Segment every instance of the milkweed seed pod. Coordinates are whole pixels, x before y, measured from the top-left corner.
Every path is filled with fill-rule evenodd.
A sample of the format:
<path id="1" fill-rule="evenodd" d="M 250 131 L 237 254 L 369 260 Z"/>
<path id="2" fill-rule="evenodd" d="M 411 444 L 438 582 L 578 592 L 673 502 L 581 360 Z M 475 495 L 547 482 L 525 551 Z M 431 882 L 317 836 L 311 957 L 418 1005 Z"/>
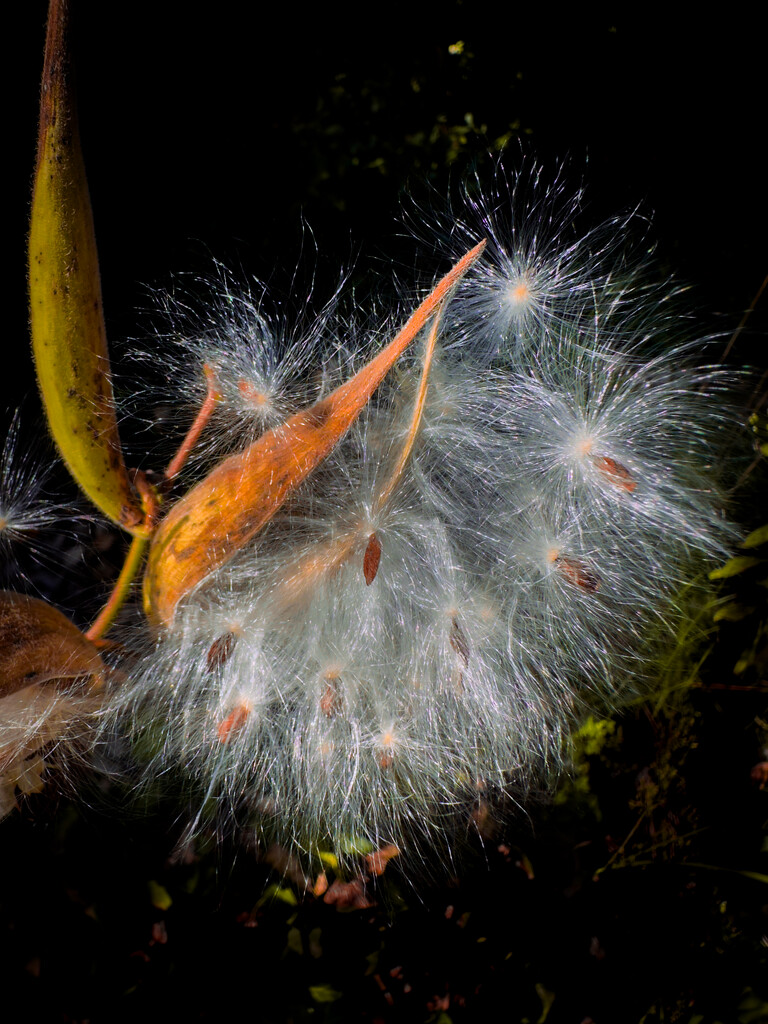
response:
<path id="1" fill-rule="evenodd" d="M 332 446 L 250 538 L 220 560 L 175 604 L 111 701 L 108 720 L 142 737 L 143 769 L 149 779 L 176 765 L 193 778 L 203 816 L 212 808 L 297 850 L 405 847 L 450 836 L 479 803 L 503 792 L 520 801 L 558 773 L 570 733 L 588 710 L 610 711 L 644 692 L 659 647 L 677 628 L 681 590 L 732 542 L 716 471 L 732 420 L 725 397 L 730 381 L 721 369 L 696 365 L 700 349 L 682 338 L 669 296 L 646 283 L 647 265 L 623 252 L 624 219 L 618 219 L 581 238 L 565 238 L 577 198 L 566 199 L 560 176 L 550 190 L 537 180 L 498 178 L 487 196 L 467 185 L 453 208 L 453 242 L 462 249 L 488 238 L 486 249 L 431 314 L 415 342 Z M 223 417 L 245 419 L 244 444 L 263 430 L 277 431 L 289 462 L 295 411 L 286 382 L 304 376 L 303 400 L 321 401 L 338 387 L 363 350 L 376 354 L 382 342 L 328 311 L 312 339 L 283 344 L 260 310 L 227 294 L 207 315 L 206 336 L 186 342 L 198 366 L 204 362 L 217 380 Z M 325 366 L 307 387 L 312 360 Z"/>

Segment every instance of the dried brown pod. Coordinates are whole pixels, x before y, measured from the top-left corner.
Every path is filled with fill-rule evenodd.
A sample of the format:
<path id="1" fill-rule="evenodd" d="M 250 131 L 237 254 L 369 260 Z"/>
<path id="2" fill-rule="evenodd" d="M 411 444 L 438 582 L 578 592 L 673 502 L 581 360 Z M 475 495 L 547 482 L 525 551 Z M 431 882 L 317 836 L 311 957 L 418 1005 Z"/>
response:
<path id="1" fill-rule="evenodd" d="M 46 602 L 20 594 L 1 591 L 0 596 L 0 817 L 12 807 L 15 787 L 27 792 L 41 788 L 42 752 L 49 744 L 59 742 L 98 709 L 108 671 L 96 648 L 67 617 Z"/>
<path id="2" fill-rule="evenodd" d="M 279 426 L 264 434 L 246 449 L 224 460 L 173 507 L 158 528 L 152 540 L 144 584 L 145 610 L 157 624 L 171 625 L 178 602 L 198 584 L 235 555 L 266 525 L 295 489 L 326 458 L 359 415 L 390 369 L 434 314 L 485 247 L 482 241 L 461 259 L 424 300 L 393 340 L 351 379 L 310 408 L 297 413 Z"/>

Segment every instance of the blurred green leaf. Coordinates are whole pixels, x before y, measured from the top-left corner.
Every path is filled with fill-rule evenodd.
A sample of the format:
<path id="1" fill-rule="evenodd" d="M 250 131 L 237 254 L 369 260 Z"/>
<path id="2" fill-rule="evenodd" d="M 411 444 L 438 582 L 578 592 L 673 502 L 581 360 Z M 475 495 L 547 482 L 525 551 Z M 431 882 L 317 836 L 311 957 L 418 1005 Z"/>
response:
<path id="1" fill-rule="evenodd" d="M 751 988 L 745 990 L 743 997 L 738 1008 L 738 1018 L 739 1024 L 764 1024 L 768 1019 L 768 1003 L 757 995 Z"/>
<path id="2" fill-rule="evenodd" d="M 148 880 L 148 887 L 152 905 L 163 911 L 167 910 L 171 907 L 173 900 L 165 887 L 153 880 Z"/>
<path id="3" fill-rule="evenodd" d="M 268 887 L 258 902 L 259 906 L 265 905 L 274 900 L 279 900 L 291 906 L 298 906 L 298 901 L 295 894 L 291 889 L 281 885 L 273 884 Z"/>
<path id="4" fill-rule="evenodd" d="M 728 578 L 739 574 L 760 563 L 761 559 L 751 556 L 737 556 L 728 560 L 724 565 L 709 573 L 709 578 L 713 580 Z"/>
<path id="5" fill-rule="evenodd" d="M 768 543 L 768 524 L 767 524 L 751 532 L 744 540 L 741 545 L 742 548 L 753 548 Z"/>
<path id="6" fill-rule="evenodd" d="M 336 1001 L 341 998 L 342 993 L 334 989 L 330 985 L 309 986 L 309 992 L 311 997 L 315 1002 L 322 1003 L 331 1003 Z"/>
<path id="7" fill-rule="evenodd" d="M 713 618 L 714 622 L 724 621 L 735 622 L 740 621 L 752 613 L 755 608 L 741 605 L 736 602 L 731 602 L 726 605 L 717 609 L 714 613 Z"/>
<path id="8" fill-rule="evenodd" d="M 555 1000 L 555 994 L 547 989 L 544 985 L 537 983 L 535 987 L 542 1004 L 542 1012 L 536 1024 L 544 1024 L 548 1017 Z"/>
<path id="9" fill-rule="evenodd" d="M 298 955 L 303 955 L 304 952 L 302 939 L 300 930 L 296 927 L 293 927 L 289 929 L 287 936 L 286 950 L 296 953 Z"/>

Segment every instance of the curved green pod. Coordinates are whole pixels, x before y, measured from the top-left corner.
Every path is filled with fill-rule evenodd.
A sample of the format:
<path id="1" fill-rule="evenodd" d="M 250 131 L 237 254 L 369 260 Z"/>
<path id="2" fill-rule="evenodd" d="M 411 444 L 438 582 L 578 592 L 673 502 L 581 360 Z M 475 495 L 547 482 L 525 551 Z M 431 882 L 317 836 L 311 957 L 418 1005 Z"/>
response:
<path id="1" fill-rule="evenodd" d="M 82 490 L 104 514 L 131 532 L 142 533 L 143 512 L 125 466 L 118 431 L 102 305 L 98 260 L 88 188 L 80 145 L 67 46 L 69 16 L 67 0 L 51 0 L 41 95 L 39 136 L 29 240 L 29 284 L 31 335 L 38 382 L 53 438 L 69 470 Z"/>

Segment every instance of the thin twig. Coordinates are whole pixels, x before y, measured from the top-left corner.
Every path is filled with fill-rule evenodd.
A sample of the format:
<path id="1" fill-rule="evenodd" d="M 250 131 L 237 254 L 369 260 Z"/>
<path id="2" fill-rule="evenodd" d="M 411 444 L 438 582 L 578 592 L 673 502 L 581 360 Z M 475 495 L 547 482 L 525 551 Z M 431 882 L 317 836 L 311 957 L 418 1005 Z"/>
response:
<path id="1" fill-rule="evenodd" d="M 768 284 L 768 276 L 766 276 L 748 308 L 743 315 L 741 320 L 730 339 L 720 359 L 724 362 L 734 345 L 739 335 L 743 329 L 749 317 L 754 310 L 763 292 Z"/>

